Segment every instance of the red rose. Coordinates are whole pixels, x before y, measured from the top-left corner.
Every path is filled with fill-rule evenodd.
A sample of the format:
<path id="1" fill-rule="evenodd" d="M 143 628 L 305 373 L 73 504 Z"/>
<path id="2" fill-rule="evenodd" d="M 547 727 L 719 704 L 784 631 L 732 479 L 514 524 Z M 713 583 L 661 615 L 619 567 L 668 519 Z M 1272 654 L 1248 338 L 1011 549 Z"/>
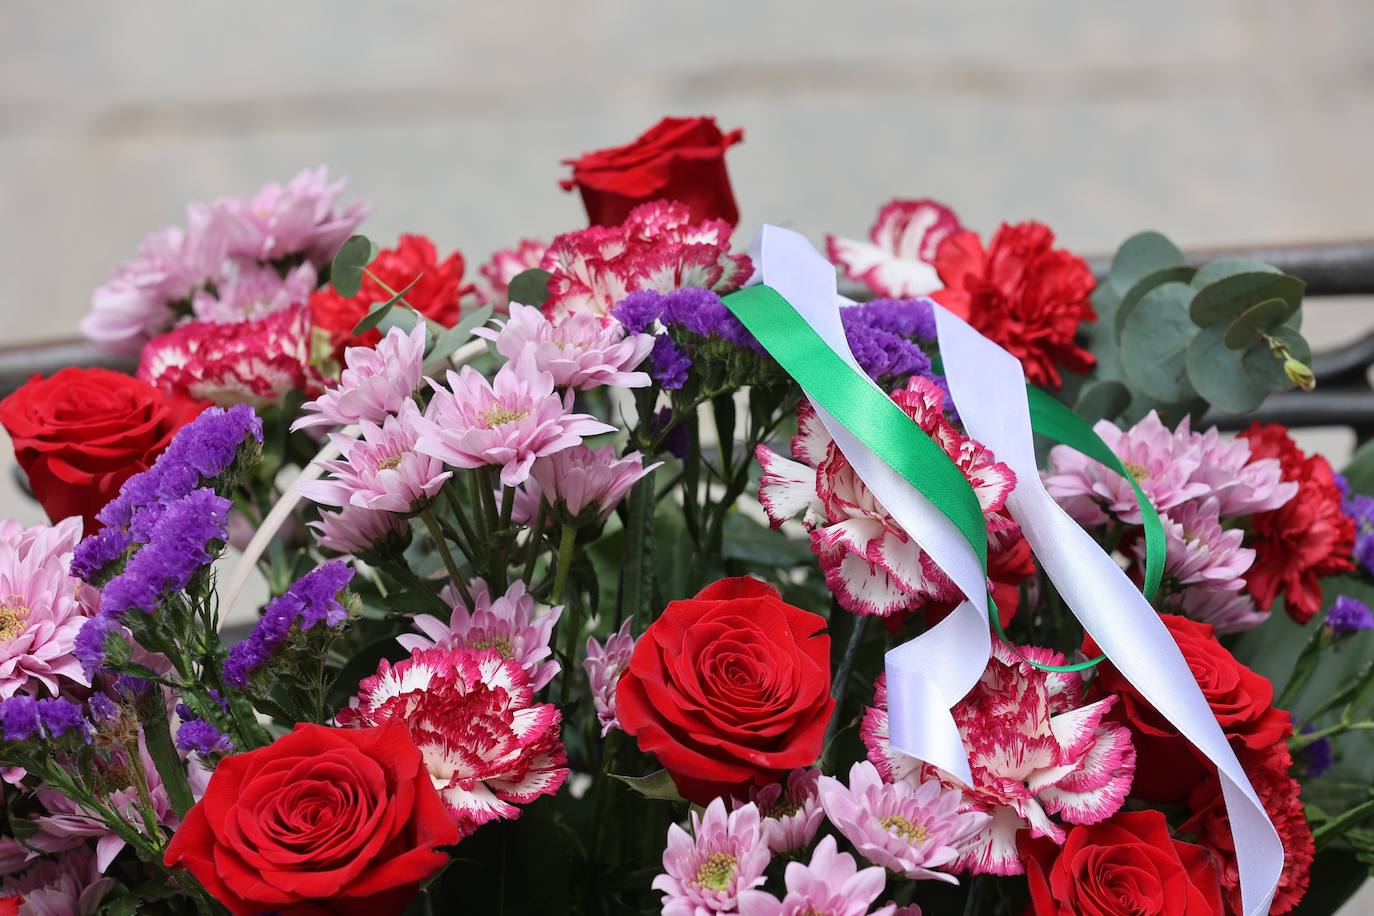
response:
<path id="1" fill-rule="evenodd" d="M 0 898 L 0 916 L 19 916 L 20 910 L 20 906 L 25 903 L 25 898 L 21 896 Z"/>
<path id="2" fill-rule="evenodd" d="M 1273 707 L 1274 691 L 1271 681 L 1240 663 L 1216 638 L 1213 627 L 1178 615 L 1161 615 L 1232 747 L 1239 754 L 1267 749 L 1293 733 L 1289 712 Z M 1097 666 L 1096 690 L 1121 697 L 1114 714 L 1131 727 L 1137 754 L 1137 769 L 1131 795 L 1158 801 L 1182 801 L 1209 773 L 1206 758 L 1142 697 L 1109 660 Z M 1090 637 L 1083 648 L 1090 657 L 1101 653 Z"/>
<path id="3" fill-rule="evenodd" d="M 1154 913 L 1175 916 L 1221 916 L 1225 913 L 1215 865 L 1207 849 L 1172 839 L 1164 814 L 1153 810 L 1130 812 L 1122 810 L 1102 823 L 1071 828 L 1062 848 L 1047 838 L 1032 841 L 1025 832 L 1018 837 L 1032 898 L 1030 913 L 1034 916 L 1110 916 L 1114 914 Z"/>
<path id="4" fill-rule="evenodd" d="M 147 383 L 111 370 L 66 368 L 45 379 L 37 375 L 0 402 L 0 421 L 13 440 L 16 458 L 27 475 L 32 493 L 53 521 L 76 515 L 83 516 L 87 535 L 98 527 L 93 518 L 131 475 L 147 469 L 176 433 L 206 405 L 186 398 L 164 395 Z"/>
<path id="5" fill-rule="evenodd" d="M 396 247 L 382 250 L 367 267 L 368 271 L 398 293 L 414 280 L 415 284 L 405 294 L 405 301 L 431 320 L 450 327 L 458 322 L 461 297 L 472 291 L 473 286 L 460 283 L 466 265 L 460 252 L 455 252 L 439 262 L 434 242 L 422 235 L 401 235 Z M 348 298 L 341 297 L 330 285 L 313 292 L 309 303 L 314 325 L 327 331 L 338 355 L 347 346 L 374 346 L 382 337 L 376 328 L 356 337 L 352 333 L 353 329 L 375 303 L 385 302 L 392 297 L 377 281 L 365 274 L 359 294 Z"/>
<path id="6" fill-rule="evenodd" d="M 1054 237 L 1049 228 L 1034 221 L 1013 225 L 1002 224 L 985 251 L 976 233 L 964 231 L 948 237 L 939 247 L 934 264 L 946 288 L 932 293 L 933 298 L 1020 359 L 1029 382 L 1058 389 L 1062 384 L 1058 366 L 1084 373 L 1096 363 L 1092 354 L 1074 342 L 1079 323 L 1097 318 L 1088 300 L 1096 285 L 1086 261 L 1064 249 L 1052 249 Z"/>
<path id="7" fill-rule="evenodd" d="M 457 829 L 438 796 L 422 758 L 404 724 L 395 721 L 375 728 L 337 729 L 305 723 L 265 748 L 225 758 L 215 769 L 202 799 L 189 812 L 166 850 L 166 865 L 184 867 L 236 916 L 272 911 L 284 914 L 356 914 L 360 916 L 399 914 L 418 892 L 419 885 L 449 862 L 440 848 L 457 842 Z"/>
<path id="8" fill-rule="evenodd" d="M 664 199 L 678 201 L 689 206 L 693 223 L 719 218 L 734 226 L 740 219 L 725 164 L 725 150 L 744 139 L 742 129 L 723 134 L 712 117 L 666 118 L 628 145 L 586 154 L 564 162 L 574 168 L 572 178 L 561 182 L 563 188 L 570 191 L 575 187 L 580 191 L 591 225 L 614 226 L 621 224 L 635 207 L 646 202 Z"/>
<path id="9" fill-rule="evenodd" d="M 741 576 L 712 583 L 692 599 L 673 601 L 638 641 L 617 689 L 617 713 L 624 731 L 636 737 L 641 748 L 656 755 L 685 798 L 703 804 L 724 794 L 743 795 L 748 786 L 777 783 L 788 770 L 812 764 L 819 755 L 835 702 L 830 695 L 830 643 L 824 618 L 783 602 L 775 587 Z"/>
<path id="10" fill-rule="evenodd" d="M 1355 521 L 1342 511 L 1342 497 L 1328 460 L 1319 455 L 1304 456 L 1282 426 L 1254 424 L 1241 435 L 1249 440 L 1253 458 L 1278 458 L 1284 481 L 1298 483 L 1298 491 L 1287 503 L 1274 510 L 1255 514 L 1252 519 L 1253 543 L 1256 559 L 1246 575 L 1247 587 L 1260 608 L 1267 610 L 1282 593 L 1288 615 L 1300 624 L 1306 624 L 1323 606 L 1320 578 L 1354 569 L 1352 557 L 1356 533 Z"/>

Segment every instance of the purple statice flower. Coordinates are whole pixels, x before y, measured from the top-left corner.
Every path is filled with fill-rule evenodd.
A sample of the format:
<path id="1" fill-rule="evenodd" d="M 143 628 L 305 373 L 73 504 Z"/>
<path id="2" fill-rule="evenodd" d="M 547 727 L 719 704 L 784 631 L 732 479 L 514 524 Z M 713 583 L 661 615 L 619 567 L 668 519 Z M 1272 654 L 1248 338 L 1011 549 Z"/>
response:
<path id="1" fill-rule="evenodd" d="M 1326 774 L 1331 768 L 1334 762 L 1331 742 L 1329 738 L 1324 736 L 1309 744 L 1303 751 L 1307 778 L 1318 778 Z M 1302 728 L 1302 734 L 1308 734 L 1314 731 L 1313 726 L 1307 725 Z"/>
<path id="2" fill-rule="evenodd" d="M 113 614 L 103 611 L 85 621 L 74 641 L 73 652 L 88 677 L 104 667 L 105 663 L 107 639 L 113 634 L 121 633 L 121 625 Z"/>
<path id="3" fill-rule="evenodd" d="M 929 299 L 875 299 L 845 311 L 862 312 L 864 323 L 870 327 L 907 339 L 914 338 L 931 341 L 937 338 L 936 323 Z"/>
<path id="4" fill-rule="evenodd" d="M 612 316 L 620 322 L 629 334 L 653 333 L 663 311 L 664 295 L 656 290 L 646 289 L 632 292 L 619 302 L 611 311 Z"/>
<path id="5" fill-rule="evenodd" d="M 689 454 L 691 447 L 691 441 L 690 434 L 686 425 L 682 423 L 678 423 L 667 432 L 662 441 L 662 447 L 670 454 L 679 459 L 684 459 Z M 652 417 L 651 430 L 656 434 L 667 426 L 671 422 L 673 413 L 672 408 L 668 407 L 663 407 Z"/>
<path id="6" fill-rule="evenodd" d="M 247 638 L 230 649 L 222 670 L 224 683 L 234 687 L 246 686 L 253 674 L 269 660 L 297 624 L 303 632 L 322 622 L 329 627 L 338 626 L 347 616 L 347 611 L 338 600 L 338 596 L 352 579 L 353 569 L 345 563 L 332 561 L 310 572 L 294 583 L 286 593 L 272 600 L 264 609 L 263 616 Z"/>
<path id="7" fill-rule="evenodd" d="M 60 697 L 42 699 L 38 701 L 39 713 L 45 733 L 52 738 L 58 738 L 69 732 L 79 732 L 89 738 L 89 722 L 86 717 L 82 704 Z"/>
<path id="8" fill-rule="evenodd" d="M 1348 595 L 1343 595 L 1338 597 L 1327 612 L 1324 625 L 1327 632 L 1336 637 L 1348 636 L 1357 632 L 1374 629 L 1374 613 L 1368 605 Z"/>
<path id="9" fill-rule="evenodd" d="M 69 732 L 76 731 L 89 739 L 89 724 L 81 704 L 59 697 L 38 700 L 26 695 L 16 695 L 0 702 L 0 724 L 3 728 L 3 736 L 6 741 L 20 742 L 39 738 L 58 739 Z"/>
<path id="10" fill-rule="evenodd" d="M 873 379 L 885 378 L 903 380 L 913 375 L 930 375 L 931 361 L 912 336 L 933 337 L 933 318 L 927 303 L 902 300 L 879 300 L 874 302 L 843 309 L 840 314 L 849 345 L 861 368 Z M 929 320 L 931 334 L 917 334 L 925 329 L 921 316 Z"/>
<path id="11" fill-rule="evenodd" d="M 650 374 L 664 390 L 679 390 L 685 385 L 688 373 L 692 365 L 692 360 L 667 334 L 657 337 L 650 355 Z"/>
<path id="12" fill-rule="evenodd" d="M 692 287 L 687 287 L 663 294 L 659 320 L 665 325 L 679 328 L 701 337 L 716 337 L 738 346 L 748 348 L 758 353 L 766 352 L 717 295 L 709 290 Z"/>
<path id="13" fill-rule="evenodd" d="M 85 538 L 75 547 L 69 571 L 73 576 L 88 582 L 98 577 L 107 566 L 123 555 L 132 543 L 134 537 L 127 529 L 106 527 Z"/>
<path id="14" fill-rule="evenodd" d="M 37 702 L 33 697 L 26 695 L 16 695 L 0 702 L 0 726 L 3 730 L 3 737 L 5 741 L 19 742 L 31 740 L 41 734 L 41 727 Z"/>
<path id="15" fill-rule="evenodd" d="M 1337 472 L 1333 472 L 1333 478 L 1334 482 L 1341 494 L 1343 498 L 1347 498 L 1351 496 L 1352 491 L 1348 479 L 1344 474 Z"/>
<path id="16" fill-rule="evenodd" d="M 108 696 L 102 693 L 96 693 L 89 699 L 88 706 L 92 721 L 99 723 L 111 722 L 119 718 L 120 714 L 119 706 Z"/>
<path id="17" fill-rule="evenodd" d="M 1359 566 L 1369 573 L 1374 574 L 1374 497 L 1351 492 L 1347 479 L 1340 475 L 1336 475 L 1343 494 L 1342 511 L 1356 523 L 1356 539 L 1353 551 L 1353 555 Z"/>
<path id="18" fill-rule="evenodd" d="M 102 593 L 102 611 L 117 615 L 134 608 L 147 612 L 153 611 L 164 594 L 185 589 L 195 574 L 213 560 L 217 542 L 221 545 L 227 538 L 228 513 L 233 502 L 206 488 L 201 488 L 169 503 L 151 530 L 148 542 L 130 559 L 123 572 L 108 583 Z"/>
<path id="19" fill-rule="evenodd" d="M 208 757 L 215 754 L 226 754 L 234 752 L 234 745 L 231 739 L 212 724 L 203 720 L 193 718 L 183 722 L 178 730 L 175 741 L 177 748 L 185 752 L 196 752 L 202 757 Z"/>

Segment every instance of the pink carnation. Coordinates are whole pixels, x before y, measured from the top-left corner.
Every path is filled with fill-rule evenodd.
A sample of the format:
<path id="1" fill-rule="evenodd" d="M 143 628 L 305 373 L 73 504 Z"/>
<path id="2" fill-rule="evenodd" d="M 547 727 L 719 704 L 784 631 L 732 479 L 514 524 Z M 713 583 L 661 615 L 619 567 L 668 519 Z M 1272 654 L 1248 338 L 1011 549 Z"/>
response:
<path id="1" fill-rule="evenodd" d="M 533 354 L 525 350 L 517 359 L 501 366 L 492 382 L 467 365 L 459 373 L 447 372 L 448 388 L 434 383 L 435 390 L 416 448 L 454 468 L 475 468 L 489 465 L 501 467 L 501 482 L 506 486 L 517 486 L 525 481 L 535 460 L 581 443 L 584 437 L 615 431 L 613 427 L 587 414 L 572 413 L 573 393 L 555 394 L 553 376 L 536 368 Z"/>
<path id="2" fill-rule="evenodd" d="M 851 767 L 848 788 L 835 777 L 820 777 L 819 795 L 827 817 L 865 859 L 908 878 L 937 880 L 957 884 L 957 879 L 944 871 L 951 868 L 970 842 L 987 826 L 988 815 L 962 806 L 962 796 L 958 788 L 946 788 L 934 777 L 918 783 L 908 782 L 884 783 L 871 762 L 861 761 Z"/>
<path id="3" fill-rule="evenodd" d="M 882 893 L 886 885 L 886 871 L 880 867 L 871 867 L 859 870 L 852 855 L 839 851 L 834 837 L 827 835 L 818 844 L 807 865 L 795 860 L 787 864 L 784 879 L 787 892 L 783 900 L 751 898 L 741 907 L 740 916 L 868 916 L 870 906 Z M 889 904 L 873 912 L 871 916 L 892 916 L 896 904 Z"/>
<path id="4" fill-rule="evenodd" d="M 547 249 L 541 266 L 551 274 L 549 297 L 543 311 L 554 319 L 577 312 L 607 317 L 612 307 L 630 292 L 646 288 L 666 292 L 685 287 L 699 287 L 722 293 L 734 290 L 747 279 L 752 268 L 747 256 L 729 253 L 731 226 L 721 219 L 691 224 L 689 207 L 678 202 L 658 201 L 637 206 L 619 227 L 592 227 L 556 237 Z"/>
<path id="5" fill-rule="evenodd" d="M 588 678 L 591 695 L 603 736 L 620 727 L 616 712 L 616 688 L 620 675 L 628 665 L 636 641 L 630 631 L 632 620 L 627 618 L 617 631 L 608 637 L 604 646 L 593 637 L 588 637 L 583 665 Z"/>
<path id="6" fill-rule="evenodd" d="M 617 458 L 615 446 L 609 444 L 596 449 L 583 445 L 577 445 L 536 461 L 530 473 L 548 504 L 566 519 L 577 519 L 585 513 L 604 521 L 637 481 L 660 466 L 662 461 L 644 468 L 642 456 L 637 451 Z"/>
<path id="7" fill-rule="evenodd" d="M 965 789 L 962 810 L 985 813 L 982 827 L 963 850 L 957 868 L 980 874 L 1010 875 L 1023 873 L 1016 846 L 1016 832 L 1028 828 L 1032 837 L 1047 836 L 1062 845 L 1066 832 L 1050 816 L 1056 814 L 1069 824 L 1090 824 L 1104 820 L 1120 808 L 1130 788 L 1136 762 L 1128 728 L 1103 721 L 1117 698 L 1113 695 L 1083 706 L 1084 684 L 1079 675 L 1034 669 L 1001 642 L 994 642 L 992 657 L 980 681 L 952 710 L 969 756 L 974 786 Z M 900 784 L 938 778 L 951 786 L 959 785 L 953 778 L 890 747 L 885 679 L 879 678 L 874 706 L 869 708 L 860 731 L 870 759 L 884 779 Z M 1060 653 L 1032 647 L 1020 647 L 1019 653 L 1042 664 L 1064 664 Z"/>
<path id="8" fill-rule="evenodd" d="M 493 650 L 431 648 L 419 650 L 395 665 L 382 659 L 377 674 L 363 680 L 350 707 L 337 714 L 340 725 L 369 727 L 393 720 L 404 721 L 423 756 L 439 795 L 458 825 L 461 838 L 490 820 L 518 818 L 520 805 L 529 804 L 542 795 L 554 795 L 567 777 L 566 759 L 559 735 L 560 713 L 554 705 L 535 703 L 532 681 L 518 663 Z"/>
<path id="9" fill-rule="evenodd" d="M 345 366 L 337 384 L 324 392 L 319 398 L 302 405 L 303 415 L 292 424 L 292 430 L 320 427 L 342 427 L 365 421 L 381 424 L 388 415 L 399 412 L 404 402 L 411 400 L 422 379 L 426 329 L 422 323 L 407 333 L 399 327 L 392 327 L 375 347 L 348 347 L 344 353 Z"/>
<path id="10" fill-rule="evenodd" d="M 278 261 L 296 255 L 302 255 L 319 268 L 329 263 L 339 248 L 373 208 L 367 202 L 354 202 L 342 207 L 336 205 L 347 183 L 344 179 L 330 183 L 326 165 L 303 170 L 285 185 L 270 182 L 249 199 L 222 199 L 216 203 L 227 212 L 228 254 L 266 262 Z"/>
<path id="11" fill-rule="evenodd" d="M 892 200 L 881 209 L 866 241 L 846 239 L 831 235 L 827 236 L 827 255 L 848 278 L 863 283 L 879 297 L 908 298 L 926 295 L 943 287 L 934 265 L 935 258 L 942 241 L 964 230 L 955 213 L 947 207 L 933 200 Z"/>
<path id="12" fill-rule="evenodd" d="M 422 418 L 414 401 L 406 400 L 396 415 L 388 416 L 381 426 L 364 420 L 361 424 L 361 440 L 334 432 L 329 435 L 342 452 L 342 458 L 321 462 L 332 477 L 303 483 L 300 490 L 306 497 L 321 504 L 340 507 L 347 506 L 406 514 L 428 504 L 451 475 L 439 460 L 416 450 Z"/>
<path id="13" fill-rule="evenodd" d="M 9 697 L 20 691 L 35 693 L 39 685 L 55 696 L 65 684 L 90 685 L 80 663 L 72 654 L 76 636 L 85 622 L 88 610 L 81 602 L 82 584 L 68 573 L 73 551 L 83 529 L 79 518 L 68 518 L 51 527 L 41 526 L 25 529 L 10 521 L 0 527 L 0 697 Z"/>
<path id="14" fill-rule="evenodd" d="M 750 788 L 748 802 L 756 805 L 760 812 L 765 839 L 770 851 L 776 854 L 784 854 L 807 848 L 814 838 L 824 816 L 818 793 L 818 784 L 821 773 L 818 768 L 796 769 L 787 775 L 785 782 Z M 735 808 L 743 804 L 736 800 Z"/>
<path id="15" fill-rule="evenodd" d="M 854 613 L 888 616 L 930 601 L 944 601 L 960 596 L 957 588 L 886 511 L 833 442 L 809 403 L 803 398 L 798 407 L 798 432 L 791 442 L 792 461 L 760 445 L 755 452 L 763 471 L 758 497 L 774 528 L 800 512 L 829 587 L 841 605 Z M 942 413 L 943 391 L 925 377 L 912 377 L 907 387 L 892 394 L 897 404 L 941 446 L 967 476 L 981 504 L 994 547 L 1016 537 L 1018 528 L 1001 511 L 1016 481 L 1013 472 L 982 446 L 957 432 Z"/>
<path id="16" fill-rule="evenodd" d="M 482 302 L 496 302 L 498 309 L 507 301 L 509 283 L 514 277 L 527 270 L 540 267 L 544 255 L 548 247 L 547 243 L 523 238 L 515 248 L 499 250 L 478 270 L 484 281 L 479 284 L 478 293 Z"/>
<path id="17" fill-rule="evenodd" d="M 453 590 L 445 593 L 454 609 L 448 623 L 428 614 L 416 615 L 411 623 L 424 635 L 410 634 L 400 635 L 396 640 L 410 652 L 436 647 L 451 649 L 495 649 L 503 658 L 514 660 L 531 677 L 533 689 L 540 690 L 550 682 L 560 669 L 559 663 L 551 657 L 550 640 L 553 628 L 563 612 L 562 606 L 555 606 L 539 614 L 534 597 L 528 593 L 524 582 L 518 580 L 511 584 L 505 594 L 493 600 L 485 579 L 475 577 L 468 586 L 474 605 L 472 609 L 462 606 Z"/>
<path id="18" fill-rule="evenodd" d="M 676 824 L 670 825 L 663 860 L 664 873 L 655 878 L 652 887 L 664 893 L 662 916 L 708 916 L 712 913 L 743 913 L 773 898 L 758 887 L 765 882 L 764 872 L 771 858 L 761 832 L 759 811 L 751 803 L 727 813 L 724 801 L 716 797 L 703 813 L 691 812 L 692 834 L 688 833 Z"/>
<path id="19" fill-rule="evenodd" d="M 286 392 L 305 389 L 317 383 L 318 377 L 310 362 L 310 329 L 308 313 L 298 306 L 259 319 L 232 323 L 195 321 L 153 339 L 144 347 L 137 376 L 169 394 L 184 394 L 224 406 L 243 402 L 259 407 L 278 401 Z"/>
<path id="20" fill-rule="evenodd" d="M 495 328 L 479 328 L 473 334 L 494 342 L 498 353 L 512 361 L 528 350 L 533 354 L 536 370 L 552 374 L 556 387 L 583 391 L 602 386 L 626 388 L 646 387 L 651 383 L 647 372 L 632 371 L 643 362 L 655 344 L 653 336 L 645 334 L 628 335 L 619 323 L 604 323 L 594 315 L 583 313 L 571 314 L 554 323 L 537 308 L 511 302 L 509 320 Z"/>

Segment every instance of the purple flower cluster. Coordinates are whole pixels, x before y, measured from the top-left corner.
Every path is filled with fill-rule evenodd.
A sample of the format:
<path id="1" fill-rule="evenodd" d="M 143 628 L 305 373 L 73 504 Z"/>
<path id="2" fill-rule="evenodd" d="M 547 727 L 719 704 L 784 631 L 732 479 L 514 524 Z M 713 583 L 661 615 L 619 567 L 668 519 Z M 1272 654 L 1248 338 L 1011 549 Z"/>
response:
<path id="1" fill-rule="evenodd" d="M 1334 762 L 1331 740 L 1327 737 L 1321 737 L 1307 746 L 1304 752 L 1305 758 L 1306 774 L 1307 778 L 1318 778 L 1326 774 L 1331 768 Z M 1310 725 L 1303 728 L 1303 734 L 1310 733 L 1314 730 Z"/>
<path id="2" fill-rule="evenodd" d="M 39 699 L 24 695 L 16 695 L 0 702 L 0 727 L 5 741 L 18 742 L 40 739 L 57 739 L 70 732 L 78 732 L 89 741 L 90 725 L 81 704 L 60 697 Z"/>
<path id="3" fill-rule="evenodd" d="M 107 566 L 122 556 L 133 543 L 133 535 L 128 529 L 113 527 L 105 527 L 77 543 L 70 567 L 71 574 L 81 580 L 89 582 L 97 578 Z"/>
<path id="4" fill-rule="evenodd" d="M 112 615 L 102 611 L 89 619 L 84 623 L 74 639 L 73 654 L 82 665 L 84 673 L 89 677 L 105 666 L 108 639 L 116 634 L 122 639 L 122 628 L 118 620 Z"/>
<path id="5" fill-rule="evenodd" d="M 1338 597 L 1327 612 L 1324 626 L 1331 635 L 1339 637 L 1351 635 L 1357 632 L 1374 629 L 1374 613 L 1368 605 L 1350 596 L 1344 595 Z"/>
<path id="6" fill-rule="evenodd" d="M 164 594 L 185 589 L 195 574 L 213 560 L 217 544 L 227 540 L 228 514 L 233 502 L 208 488 L 200 488 L 166 504 L 148 533 L 146 543 L 128 562 L 123 572 L 108 583 L 102 593 L 102 612 L 118 616 L 133 608 L 148 612 L 155 610 Z"/>
<path id="7" fill-rule="evenodd" d="M 678 329 L 703 338 L 713 338 L 763 354 L 765 350 L 730 311 L 716 293 L 700 288 L 683 288 L 666 293 L 650 290 L 641 290 L 631 293 L 612 310 L 612 314 L 631 333 L 654 333 L 658 324 L 667 328 Z M 650 374 L 664 389 L 675 390 L 683 387 L 693 359 L 681 348 L 665 335 L 659 336 L 650 355 Z"/>
<path id="8" fill-rule="evenodd" d="M 1338 474 L 1334 476 L 1343 496 L 1342 511 L 1356 522 L 1356 540 L 1353 552 L 1354 559 L 1366 573 L 1374 574 L 1374 497 L 1352 492 L 1345 477 Z"/>
<path id="9" fill-rule="evenodd" d="M 226 684 L 240 688 L 246 685 L 254 673 L 266 663 L 290 634 L 296 624 L 302 632 L 322 623 L 328 627 L 338 626 L 347 616 L 347 611 L 338 600 L 339 595 L 352 579 L 353 569 L 345 563 L 333 561 L 315 569 L 298 580 L 282 595 L 270 602 L 264 610 L 263 617 L 245 640 L 232 647 L 223 667 L 222 676 Z"/>
<path id="10" fill-rule="evenodd" d="M 176 746 L 184 752 L 196 752 L 202 757 L 208 757 L 215 754 L 228 754 L 234 752 L 234 745 L 231 739 L 212 724 L 201 719 L 192 718 L 184 721 L 178 730 L 175 740 Z"/>
<path id="11" fill-rule="evenodd" d="M 915 339 L 933 340 L 935 336 L 934 318 L 929 303 L 924 300 L 882 299 L 843 309 L 841 319 L 850 348 L 861 367 L 873 379 L 885 378 L 902 381 L 913 375 L 930 375 L 931 361 Z"/>

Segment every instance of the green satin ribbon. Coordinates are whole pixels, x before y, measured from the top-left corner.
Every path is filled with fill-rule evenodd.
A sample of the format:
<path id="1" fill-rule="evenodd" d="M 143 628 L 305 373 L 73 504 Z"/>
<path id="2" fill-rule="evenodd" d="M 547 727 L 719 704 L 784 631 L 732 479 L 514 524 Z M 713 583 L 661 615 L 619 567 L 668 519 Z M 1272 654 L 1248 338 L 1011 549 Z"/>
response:
<path id="1" fill-rule="evenodd" d="M 777 291 L 759 284 L 725 296 L 723 302 L 815 404 L 820 406 L 927 498 L 963 534 L 987 574 L 987 527 L 979 501 L 966 477 L 939 445 L 894 403 L 830 348 L 814 329 Z M 1134 478 L 1107 445 L 1082 419 L 1047 393 L 1027 385 L 1032 430 L 1075 449 L 1122 475 L 1132 486 L 1141 512 L 1146 543 L 1145 596 L 1152 602 L 1161 582 L 1165 552 L 1164 530 L 1159 516 Z M 1029 664 L 1044 671 L 1080 672 L 1104 660 L 1100 658 L 1069 665 L 1046 665 L 1026 659 Z M 989 594 L 989 620 L 1000 638 L 1011 646 Z"/>

